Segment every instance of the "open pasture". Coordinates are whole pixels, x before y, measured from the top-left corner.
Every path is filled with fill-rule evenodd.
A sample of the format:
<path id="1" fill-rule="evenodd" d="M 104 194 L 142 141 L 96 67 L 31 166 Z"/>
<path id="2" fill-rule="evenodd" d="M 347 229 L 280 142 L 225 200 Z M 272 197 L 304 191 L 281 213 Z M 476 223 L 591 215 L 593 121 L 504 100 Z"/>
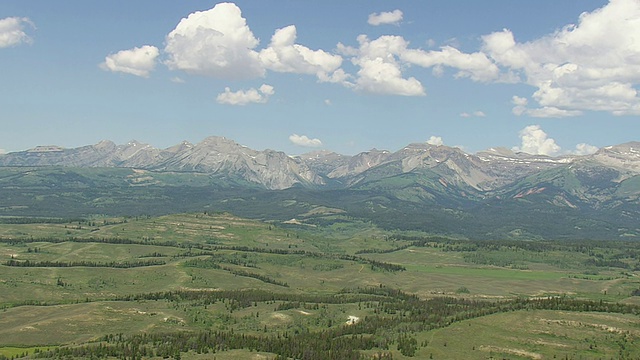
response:
<path id="1" fill-rule="evenodd" d="M 640 356 L 640 350 L 623 342 L 638 339 L 638 315 L 628 308 L 618 308 L 613 313 L 574 312 L 574 299 L 589 304 L 624 304 L 637 307 L 640 284 L 636 244 L 628 242 L 479 242 L 382 231 L 374 227 L 363 230 L 363 223 L 315 228 L 307 225 L 265 223 L 223 214 L 201 213 L 153 217 L 93 219 L 80 221 L 0 225 L 0 356 L 15 356 L 14 348 L 32 349 L 39 346 L 87 346 L 115 341 L 105 335 L 120 334 L 131 341 L 141 334 L 220 331 L 260 338 L 280 334 L 290 341 L 301 341 L 308 334 L 339 334 L 347 329 L 360 329 L 358 322 L 381 324 L 393 321 L 384 328 L 366 328 L 369 345 L 359 344 L 364 354 L 390 354 L 399 359 L 412 354 L 420 358 L 455 358 L 465 352 L 480 359 L 489 357 L 526 358 L 613 356 L 621 351 L 632 356 Z M 411 320 L 429 306 L 440 306 L 437 299 L 466 302 L 474 309 L 417 322 Z M 238 348 L 218 349 L 221 358 L 236 356 L 247 359 L 276 357 L 269 351 L 248 352 L 240 344 Z M 551 303 L 535 311 L 517 310 L 527 306 L 512 301 L 549 297 L 562 299 L 561 305 Z M 181 350 L 184 358 L 203 358 L 197 351 Z M 517 311 L 504 312 L 503 301 Z M 244 295 L 249 289 L 260 293 Z M 550 339 L 551 333 L 564 336 Z M 512 330 L 514 323 L 524 325 Z"/>

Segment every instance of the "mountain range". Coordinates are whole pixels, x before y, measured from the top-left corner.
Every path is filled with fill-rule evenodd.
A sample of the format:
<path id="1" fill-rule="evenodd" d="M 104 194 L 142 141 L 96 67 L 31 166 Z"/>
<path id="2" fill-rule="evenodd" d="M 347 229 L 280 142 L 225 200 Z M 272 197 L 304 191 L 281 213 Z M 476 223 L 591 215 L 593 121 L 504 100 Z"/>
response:
<path id="1" fill-rule="evenodd" d="M 495 148 L 469 155 L 458 148 L 415 143 L 394 152 L 375 149 L 351 156 L 325 151 L 316 151 L 294 157 L 274 150 L 257 151 L 222 137 L 209 137 L 197 144 L 184 142 L 162 150 L 136 141 L 122 145 L 103 140 L 97 144 L 70 149 L 53 146 L 40 146 L 30 150 L 0 155 L 0 167 L 14 175 L 22 171 L 43 171 L 53 168 L 68 172 L 77 169 L 128 169 L 125 186 L 148 187 L 168 185 L 161 180 L 169 175 L 205 179 L 208 185 L 232 191 L 250 191 L 265 202 L 284 201 L 287 196 L 302 200 L 299 216 L 315 207 L 329 208 L 361 218 L 373 220 L 386 227 L 411 228 L 449 233 L 456 232 L 466 236 L 478 229 L 485 236 L 493 234 L 497 223 L 501 225 L 499 235 L 527 233 L 546 237 L 564 234 L 599 237 L 629 237 L 640 236 L 640 145 L 639 141 L 601 148 L 592 155 L 553 157 L 516 152 L 503 148 Z M 0 187 L 21 186 L 16 176 L 0 178 Z M 170 184 L 174 187 L 191 186 L 192 180 Z M 94 178 L 87 187 L 99 187 L 101 183 Z M 220 193 L 218 205 L 229 202 Z M 512 225 L 500 223 L 495 217 L 511 221 Z M 289 217 L 297 214 L 280 209 Z M 542 228 L 546 220 L 549 231 Z"/>

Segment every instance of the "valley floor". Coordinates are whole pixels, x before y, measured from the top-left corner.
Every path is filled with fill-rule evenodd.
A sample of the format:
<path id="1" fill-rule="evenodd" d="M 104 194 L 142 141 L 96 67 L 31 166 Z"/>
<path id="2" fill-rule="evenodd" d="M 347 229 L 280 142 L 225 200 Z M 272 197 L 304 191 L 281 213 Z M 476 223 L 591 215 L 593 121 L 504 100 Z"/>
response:
<path id="1" fill-rule="evenodd" d="M 156 217 L 96 218 L 88 220 L 38 222 L 28 221 L 0 224 L 0 358 L 114 358 L 255 359 L 307 358 L 312 359 L 385 358 L 485 359 L 490 358 L 529 359 L 571 358 L 576 359 L 631 359 L 640 357 L 640 251 L 633 241 L 469 241 L 430 236 L 423 234 L 384 231 L 360 222 L 340 222 L 319 228 L 293 224 L 269 223 L 243 219 L 224 213 L 191 213 Z"/>

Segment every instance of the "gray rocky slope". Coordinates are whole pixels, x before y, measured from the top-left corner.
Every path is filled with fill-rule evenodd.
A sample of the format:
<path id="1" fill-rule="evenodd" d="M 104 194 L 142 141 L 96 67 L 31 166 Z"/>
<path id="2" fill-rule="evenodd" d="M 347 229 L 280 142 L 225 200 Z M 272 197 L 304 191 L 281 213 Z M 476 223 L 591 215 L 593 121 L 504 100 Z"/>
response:
<path id="1" fill-rule="evenodd" d="M 167 172 L 196 172 L 242 180 L 270 189 L 284 189 L 296 186 L 315 187 L 333 186 L 350 187 L 370 180 L 407 174 L 427 172 L 440 178 L 442 183 L 475 190 L 479 192 L 488 192 L 512 184 L 518 180 L 556 168 L 578 169 L 608 169 L 609 181 L 620 182 L 640 174 L 640 141 L 602 148 L 593 155 L 551 157 L 518 153 L 502 148 L 491 149 L 474 154 L 468 154 L 457 148 L 430 145 L 425 143 L 410 144 L 395 152 L 374 149 L 352 156 L 348 156 L 326 151 L 317 151 L 294 157 L 278 151 L 268 150 L 260 151 L 254 150 L 222 137 L 209 137 L 195 145 L 185 141 L 169 148 L 160 149 L 135 141 L 122 145 L 117 145 L 110 141 L 102 141 L 96 144 L 70 149 L 53 146 L 41 146 L 25 151 L 0 155 L 0 166 L 124 167 Z"/>

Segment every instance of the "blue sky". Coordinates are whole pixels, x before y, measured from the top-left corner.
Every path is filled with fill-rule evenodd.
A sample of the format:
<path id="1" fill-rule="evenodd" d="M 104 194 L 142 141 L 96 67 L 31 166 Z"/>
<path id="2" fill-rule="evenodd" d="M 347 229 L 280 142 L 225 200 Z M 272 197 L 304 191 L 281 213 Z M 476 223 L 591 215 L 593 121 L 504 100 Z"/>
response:
<path id="1" fill-rule="evenodd" d="M 269 148 L 295 154 L 322 148 L 350 155 L 374 148 L 395 151 L 414 141 L 459 146 L 469 153 L 500 146 L 528 152 L 552 155 L 592 152 L 602 146 L 640 140 L 640 98 L 637 93 L 640 78 L 640 0 L 443 1 L 238 1 L 230 4 L 211 1 L 170 1 L 2 0 L 0 10 L 0 152 L 25 150 L 39 145 L 82 146 L 108 139 L 122 144 L 134 139 L 163 149 L 184 140 L 196 143 L 208 136 L 224 136 L 257 150 Z"/>

